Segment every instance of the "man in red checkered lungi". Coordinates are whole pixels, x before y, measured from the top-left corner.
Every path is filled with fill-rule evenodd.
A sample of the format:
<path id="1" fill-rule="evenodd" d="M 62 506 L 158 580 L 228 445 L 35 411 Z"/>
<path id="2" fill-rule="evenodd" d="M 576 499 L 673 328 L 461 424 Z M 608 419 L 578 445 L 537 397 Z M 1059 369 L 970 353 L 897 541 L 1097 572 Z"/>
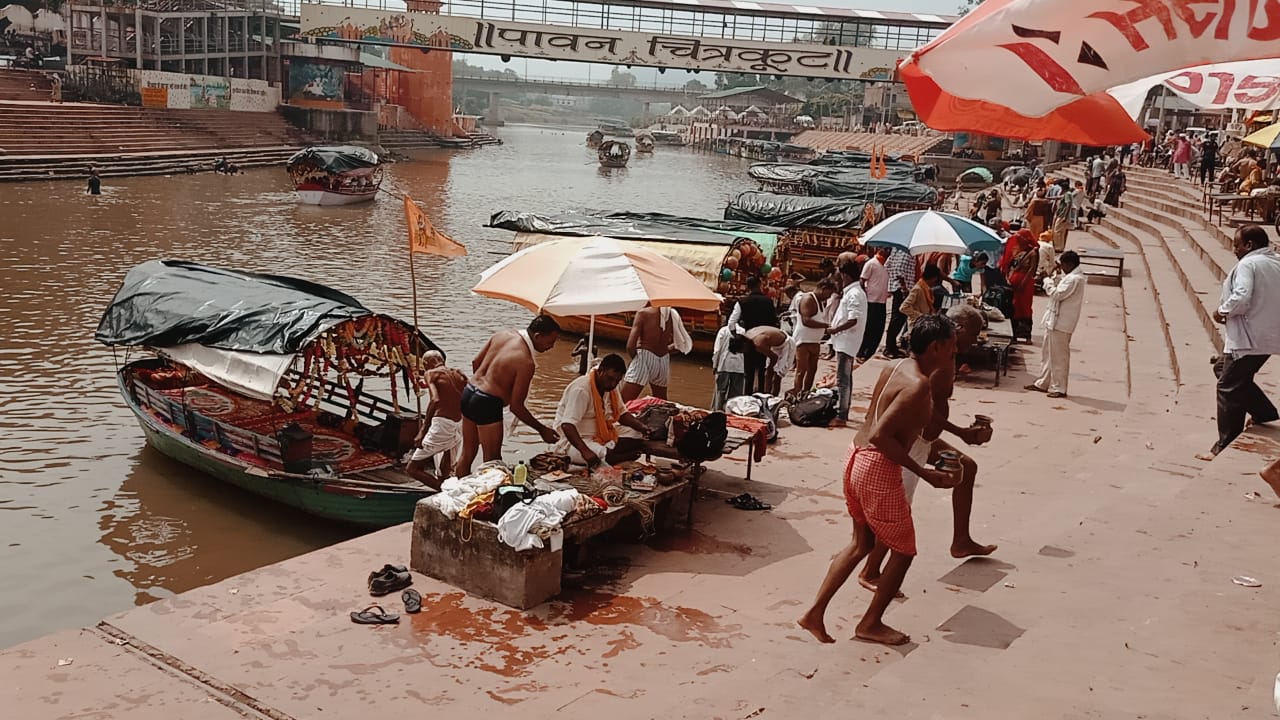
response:
<path id="1" fill-rule="evenodd" d="M 945 472 L 921 465 L 908 453 L 932 415 L 933 402 L 929 376 L 945 364 L 955 362 L 955 330 L 952 322 L 942 315 L 920 316 L 910 334 L 911 357 L 883 369 L 875 388 L 864 423 L 852 443 L 844 475 L 844 489 L 847 507 L 853 521 L 853 540 L 835 556 L 812 606 L 798 623 L 822 642 L 835 642 L 825 629 L 824 618 L 828 603 L 878 541 L 891 552 L 870 605 L 856 629 L 855 638 L 894 646 L 909 642 L 909 636 L 885 625 L 882 616 L 899 590 L 916 552 L 914 525 L 902 481 L 904 467 L 935 487 L 952 488 L 962 479 L 959 473 Z"/>

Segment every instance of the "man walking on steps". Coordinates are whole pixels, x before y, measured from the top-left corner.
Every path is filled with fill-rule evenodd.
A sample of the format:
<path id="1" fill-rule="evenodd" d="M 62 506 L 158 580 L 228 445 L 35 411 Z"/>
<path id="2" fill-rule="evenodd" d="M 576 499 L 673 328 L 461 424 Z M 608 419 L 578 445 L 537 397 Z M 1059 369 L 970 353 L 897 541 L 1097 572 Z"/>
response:
<path id="1" fill-rule="evenodd" d="M 1226 336 L 1222 355 L 1215 364 L 1217 379 L 1217 415 L 1218 439 L 1208 454 L 1197 455 L 1199 459 L 1210 460 L 1228 446 L 1244 430 L 1246 414 L 1256 423 L 1267 423 L 1280 419 L 1276 407 L 1255 382 L 1255 376 L 1272 354 L 1280 352 L 1280 257 L 1270 246 L 1266 230 L 1256 225 L 1245 225 L 1237 230 L 1233 243 L 1238 262 L 1223 284 L 1220 306 L 1214 315 L 1215 321 L 1225 325 Z"/>
<path id="2" fill-rule="evenodd" d="M 1058 264 L 1058 272 L 1044 280 L 1044 288 L 1049 298 L 1049 307 L 1045 314 L 1043 323 L 1046 328 L 1042 349 L 1042 371 L 1035 382 L 1024 388 L 1028 390 L 1047 393 L 1050 398 L 1066 397 L 1070 364 L 1070 340 L 1078 321 L 1084 300 L 1084 290 L 1087 280 L 1080 267 L 1079 257 L 1076 252 L 1068 250 L 1061 254 Z"/>

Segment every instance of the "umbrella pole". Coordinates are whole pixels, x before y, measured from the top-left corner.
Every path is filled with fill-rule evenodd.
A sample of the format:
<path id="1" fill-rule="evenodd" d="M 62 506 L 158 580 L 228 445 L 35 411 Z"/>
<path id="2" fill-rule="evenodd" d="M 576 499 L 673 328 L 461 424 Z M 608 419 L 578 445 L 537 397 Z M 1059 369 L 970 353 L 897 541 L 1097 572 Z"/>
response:
<path id="1" fill-rule="evenodd" d="M 586 357 L 586 368 L 590 368 L 593 355 L 594 337 L 595 321 L 596 315 L 590 314 L 588 343 Z"/>

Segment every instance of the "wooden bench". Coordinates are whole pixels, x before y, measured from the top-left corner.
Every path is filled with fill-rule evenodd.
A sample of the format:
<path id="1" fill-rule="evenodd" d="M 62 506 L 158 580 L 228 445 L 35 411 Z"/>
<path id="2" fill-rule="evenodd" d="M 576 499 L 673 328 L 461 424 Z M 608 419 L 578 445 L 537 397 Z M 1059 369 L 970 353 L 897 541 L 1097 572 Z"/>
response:
<path id="1" fill-rule="evenodd" d="M 581 549 L 594 538 L 615 528 L 626 519 L 637 515 L 637 510 L 631 505 L 613 506 L 594 516 L 564 523 L 559 533 L 546 541 L 544 547 L 518 551 L 499 541 L 495 523 L 449 518 L 424 499 L 415 508 L 410 553 L 411 568 L 477 596 L 520 609 L 530 609 L 561 593 L 565 545 Z M 692 505 L 693 489 L 690 479 L 668 486 L 661 486 L 650 492 L 628 491 L 628 499 L 639 499 L 653 505 L 655 526 L 667 527 L 673 524 L 675 508 L 682 505 L 687 494 Z"/>
<path id="2" fill-rule="evenodd" d="M 1097 271 L 1087 271 L 1086 274 L 1111 276 L 1115 277 L 1117 281 L 1122 282 L 1125 255 L 1123 251 L 1107 248 L 1080 248 L 1076 251 L 1079 256 L 1081 266 L 1090 266 L 1102 269 Z"/>

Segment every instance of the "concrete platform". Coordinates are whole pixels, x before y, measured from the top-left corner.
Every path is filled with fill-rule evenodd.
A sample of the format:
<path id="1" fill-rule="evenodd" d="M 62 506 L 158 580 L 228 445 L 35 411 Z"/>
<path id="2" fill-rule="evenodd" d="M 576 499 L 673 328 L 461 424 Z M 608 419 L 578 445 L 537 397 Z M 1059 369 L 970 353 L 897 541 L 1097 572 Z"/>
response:
<path id="1" fill-rule="evenodd" d="M 56 634 L 0 652 L 0 705 L 17 718 L 332 718 L 421 716 L 508 718 L 815 718 L 880 717 L 934 719 L 1052 718 L 1243 719 L 1274 717 L 1272 686 L 1280 664 L 1280 566 L 1275 556 L 1280 501 L 1256 473 L 1280 452 L 1280 428 L 1253 428 L 1210 464 L 1192 458 L 1214 441 L 1212 380 L 1205 359 L 1214 347 L 1167 245 L 1135 228 L 1123 285 L 1093 281 L 1075 338 L 1070 396 L 1056 401 L 1020 390 L 1039 361 L 1039 347 L 1019 346 L 1010 377 L 993 390 L 988 371 L 962 379 L 953 407 L 959 420 L 980 412 L 995 418 L 996 440 L 971 452 L 980 465 L 973 524 L 976 539 L 1001 545 L 991 559 L 951 559 L 949 494 L 921 487 L 914 506 L 921 552 L 887 621 L 912 635 L 914 644 L 894 650 L 847 640 L 870 595 L 851 582 L 837 597 L 827 624 L 840 643 L 821 646 L 794 624 L 850 530 L 839 478 L 852 430 L 783 428 L 781 440 L 745 483 L 742 462 L 720 461 L 704 476 L 693 532 L 608 547 L 594 570 L 571 578 L 557 599 L 528 611 L 512 610 L 415 574 L 426 609 L 392 627 L 352 625 L 347 614 L 372 602 L 363 587 L 369 570 L 409 559 L 410 527 L 395 527 L 117 615 L 92 628 Z M 742 512 L 720 501 L 747 490 L 775 506 L 771 512 Z M 854 373 L 860 414 L 881 364 L 874 362 Z M 1235 584 L 1236 575 L 1259 579 L 1258 589 Z M 394 595 L 383 606 L 400 611 Z"/>

